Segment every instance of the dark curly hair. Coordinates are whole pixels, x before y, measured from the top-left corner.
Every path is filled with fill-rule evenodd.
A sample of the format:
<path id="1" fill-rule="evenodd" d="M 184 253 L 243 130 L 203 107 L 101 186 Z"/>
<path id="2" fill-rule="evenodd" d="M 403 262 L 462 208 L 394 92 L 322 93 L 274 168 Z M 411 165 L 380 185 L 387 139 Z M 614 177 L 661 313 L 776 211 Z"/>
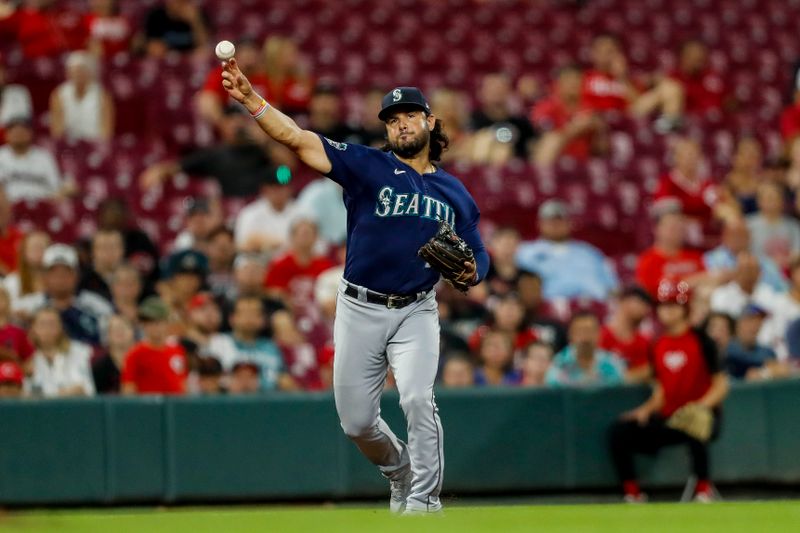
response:
<path id="1" fill-rule="evenodd" d="M 433 129 L 430 132 L 430 139 L 429 160 L 432 162 L 439 162 L 443 153 L 448 150 L 450 142 L 449 138 L 444 130 L 442 119 L 436 119 Z M 381 149 L 386 152 L 391 151 L 391 147 L 387 141 Z"/>

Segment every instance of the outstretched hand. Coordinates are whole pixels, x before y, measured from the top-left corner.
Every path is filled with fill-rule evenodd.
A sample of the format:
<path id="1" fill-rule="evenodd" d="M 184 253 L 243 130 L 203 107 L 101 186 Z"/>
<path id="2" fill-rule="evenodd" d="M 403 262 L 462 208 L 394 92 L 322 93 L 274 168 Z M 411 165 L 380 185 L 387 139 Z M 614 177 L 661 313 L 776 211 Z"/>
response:
<path id="1" fill-rule="evenodd" d="M 223 62 L 222 83 L 223 87 L 234 100 L 244 105 L 246 99 L 254 93 L 252 86 L 248 79 L 239 69 L 236 59 L 234 58 Z"/>

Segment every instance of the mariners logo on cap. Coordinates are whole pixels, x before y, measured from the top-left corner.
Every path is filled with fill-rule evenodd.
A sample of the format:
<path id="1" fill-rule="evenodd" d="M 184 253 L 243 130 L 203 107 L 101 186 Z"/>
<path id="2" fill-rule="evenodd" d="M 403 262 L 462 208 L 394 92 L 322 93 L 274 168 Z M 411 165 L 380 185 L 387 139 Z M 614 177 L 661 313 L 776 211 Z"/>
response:
<path id="1" fill-rule="evenodd" d="M 397 102 L 401 100 L 402 96 L 402 92 L 401 89 L 397 88 L 392 91 L 392 94 L 393 102 Z"/>

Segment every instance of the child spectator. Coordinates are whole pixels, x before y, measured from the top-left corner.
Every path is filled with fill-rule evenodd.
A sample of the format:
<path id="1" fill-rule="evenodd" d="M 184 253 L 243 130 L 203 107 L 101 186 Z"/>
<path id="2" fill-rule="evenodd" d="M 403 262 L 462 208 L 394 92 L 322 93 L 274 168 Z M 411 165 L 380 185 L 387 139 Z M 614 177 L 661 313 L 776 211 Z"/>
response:
<path id="1" fill-rule="evenodd" d="M 58 139 L 96 141 L 108 141 L 113 137 L 115 112 L 113 101 L 110 94 L 98 80 L 96 60 L 87 52 L 71 52 L 66 61 L 66 81 L 58 86 L 50 96 L 50 133 L 53 138 Z"/>
<path id="2" fill-rule="evenodd" d="M 614 354 L 599 348 L 600 332 L 600 324 L 598 318 L 591 312 L 577 312 L 571 319 L 568 330 L 569 340 L 569 345 L 555 356 L 545 378 L 546 384 L 554 387 L 596 385 L 612 385 L 621 384 L 625 379 L 626 366 L 624 362 Z"/>
<path id="3" fill-rule="evenodd" d="M 126 355 L 121 378 L 121 390 L 123 394 L 184 394 L 186 390 L 186 380 L 188 372 L 187 358 L 184 348 L 179 344 L 171 344 L 168 339 L 169 327 L 169 308 L 159 297 L 152 296 L 145 299 L 138 308 L 138 317 L 143 333 L 143 338 Z"/>
<path id="4" fill-rule="evenodd" d="M 499 331 L 488 331 L 481 340 L 479 355 L 480 364 L 475 373 L 475 385 L 519 385 L 521 378 L 520 372 L 514 369 L 514 347 L 511 337 L 506 333 Z"/>
<path id="5" fill-rule="evenodd" d="M 147 14 L 144 24 L 144 30 L 146 41 L 146 53 L 153 57 L 163 57 L 168 51 L 190 52 L 196 49 L 202 49 L 208 41 L 209 37 L 208 21 L 205 15 L 194 0 L 164 0 L 163 4 L 152 8 Z"/>
<path id="6" fill-rule="evenodd" d="M 758 212 L 747 217 L 747 223 L 751 236 L 751 248 L 754 254 L 769 256 L 782 268 L 787 268 L 792 257 L 800 253 L 800 224 L 796 220 L 785 215 L 785 200 L 783 187 L 775 183 L 765 182 L 758 187 L 757 198 Z"/>
<path id="7" fill-rule="evenodd" d="M 541 387 L 546 385 L 546 376 L 551 364 L 554 354 L 553 349 L 551 345 L 540 341 L 534 341 L 525 349 L 521 367 L 522 373 L 521 385 L 527 387 Z"/>
<path id="8" fill-rule="evenodd" d="M 229 393 L 238 395 L 255 394 L 261 392 L 262 388 L 262 373 L 259 365 L 251 361 L 240 361 L 234 364 L 230 373 L 229 388 Z"/>
<path id="9" fill-rule="evenodd" d="M 10 273 L 1 281 L 8 291 L 12 302 L 12 307 L 16 308 L 17 302 L 20 298 L 33 293 L 41 292 L 44 287 L 44 274 L 43 259 L 44 253 L 50 244 L 50 238 L 47 233 L 40 231 L 33 231 L 24 236 L 20 244 L 16 271 Z"/>
<path id="10" fill-rule="evenodd" d="M 91 349 L 88 345 L 69 339 L 62 326 L 61 317 L 58 311 L 50 307 L 41 309 L 34 315 L 31 327 L 31 338 L 36 349 L 31 362 L 31 376 L 26 383 L 26 392 L 32 396 L 53 397 L 76 396 L 90 396 L 96 394 L 90 366 Z"/>
<path id="11" fill-rule="evenodd" d="M 687 405 L 696 405 L 712 411 L 715 428 L 712 435 L 718 431 L 719 415 L 718 410 L 728 391 L 728 381 L 721 369 L 714 343 L 700 331 L 691 330 L 687 306 L 690 300 L 689 286 L 685 283 L 676 283 L 664 280 L 657 289 L 657 317 L 665 331 L 655 342 L 652 361 L 655 378 L 652 395 L 644 404 L 624 414 L 611 430 L 611 452 L 615 468 L 622 485 L 626 501 L 635 502 L 646 501 L 637 481 L 634 466 L 634 456 L 639 453 L 654 454 L 662 447 L 684 444 L 688 445 L 692 460 L 692 472 L 697 478 L 695 498 L 700 501 L 713 500 L 713 490 L 709 478 L 708 444 L 666 425 L 669 417 L 679 409 Z"/>
<path id="12" fill-rule="evenodd" d="M 209 352 L 218 357 L 224 369 L 232 369 L 237 362 L 253 362 L 259 367 L 261 379 L 260 390 L 264 391 L 277 390 L 295 390 L 299 387 L 295 381 L 287 372 L 280 349 L 271 339 L 260 336 L 266 321 L 263 305 L 260 298 L 252 296 L 241 296 L 237 300 L 229 321 L 233 331 L 229 334 L 220 334 L 213 337 L 209 344 Z"/>
<path id="13" fill-rule="evenodd" d="M 23 389 L 24 373 L 17 362 L 5 360 L 0 360 L 0 398 L 17 398 L 22 395 Z"/>
<path id="14" fill-rule="evenodd" d="M 467 354 L 456 352 L 446 357 L 442 369 L 442 385 L 447 388 L 467 388 L 475 385 L 475 367 L 473 361 Z"/>
<path id="15" fill-rule="evenodd" d="M 725 354 L 724 363 L 724 368 L 731 377 L 740 380 L 745 379 L 749 381 L 766 379 L 787 374 L 787 368 L 776 360 L 776 354 L 772 349 L 758 343 L 757 339 L 765 318 L 768 314 L 767 311 L 755 304 L 748 304 L 743 310 L 736 324 L 736 337 L 729 344 Z"/>
<path id="16" fill-rule="evenodd" d="M 626 362 L 626 381 L 636 383 L 643 382 L 650 377 L 649 358 L 650 342 L 641 332 L 640 327 L 643 321 L 650 316 L 652 309 L 652 298 L 643 288 L 633 286 L 624 290 L 618 299 L 616 308 L 607 323 L 602 327 L 600 337 L 599 346 L 621 357 Z"/>
<path id="17" fill-rule="evenodd" d="M 0 286 L 0 361 L 5 360 L 13 361 L 24 363 L 28 361 L 33 353 L 34 349 L 25 330 L 18 326 L 10 322 L 11 308 L 10 298 L 8 292 L 4 287 Z"/>
<path id="18" fill-rule="evenodd" d="M 121 315 L 113 315 L 108 322 L 108 330 L 106 336 L 106 349 L 92 361 L 92 373 L 97 392 L 101 394 L 115 394 L 120 392 L 121 372 L 124 366 L 126 356 L 134 346 L 135 340 L 135 332 L 133 323 Z"/>
<path id="19" fill-rule="evenodd" d="M 224 373 L 221 364 L 217 358 L 210 357 L 200 357 L 198 361 L 197 367 L 199 390 L 200 394 L 205 395 L 217 395 L 226 393 L 221 383 Z"/>
<path id="20" fill-rule="evenodd" d="M 0 182 L 5 188 L 9 200 L 13 203 L 25 200 L 39 200 L 54 199 L 71 192 L 71 186 L 67 187 L 63 181 L 56 161 L 51 152 L 44 148 L 33 145 L 34 134 L 31 122 L 28 118 L 12 118 L 6 125 L 6 144 L 0 148 Z"/>

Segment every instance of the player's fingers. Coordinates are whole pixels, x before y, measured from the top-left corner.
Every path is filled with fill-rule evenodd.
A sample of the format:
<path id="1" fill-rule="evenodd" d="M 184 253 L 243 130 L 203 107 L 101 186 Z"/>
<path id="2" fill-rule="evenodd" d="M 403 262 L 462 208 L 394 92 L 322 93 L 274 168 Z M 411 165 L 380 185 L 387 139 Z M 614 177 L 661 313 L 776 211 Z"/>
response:
<path id="1" fill-rule="evenodd" d="M 223 80 L 222 84 L 225 89 L 229 90 L 233 89 L 233 85 L 230 81 L 226 80 Z"/>

